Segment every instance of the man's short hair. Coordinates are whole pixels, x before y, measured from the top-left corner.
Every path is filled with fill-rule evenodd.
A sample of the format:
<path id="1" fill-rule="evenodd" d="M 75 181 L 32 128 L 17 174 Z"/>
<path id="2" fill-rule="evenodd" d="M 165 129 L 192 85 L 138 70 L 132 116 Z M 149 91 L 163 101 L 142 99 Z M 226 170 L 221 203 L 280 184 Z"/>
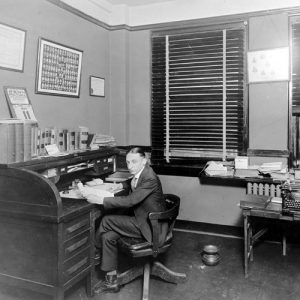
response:
<path id="1" fill-rule="evenodd" d="M 137 154 L 137 153 L 141 155 L 140 156 L 145 158 L 146 156 L 145 152 L 144 151 L 141 147 L 135 147 L 131 148 L 131 149 L 127 151 L 126 155 L 130 153 Z"/>

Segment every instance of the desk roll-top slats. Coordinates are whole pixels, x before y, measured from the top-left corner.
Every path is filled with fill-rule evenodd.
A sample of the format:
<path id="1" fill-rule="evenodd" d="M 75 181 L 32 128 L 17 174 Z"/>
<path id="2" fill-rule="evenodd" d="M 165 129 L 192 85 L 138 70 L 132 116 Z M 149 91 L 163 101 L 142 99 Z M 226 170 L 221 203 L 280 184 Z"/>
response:
<path id="1" fill-rule="evenodd" d="M 37 173 L 26 169 L 7 168 L 3 169 L 0 169 L 0 213 L 11 214 L 17 214 L 30 215 L 35 218 L 48 218 L 57 219 L 63 215 L 63 209 L 62 202 L 57 189 L 53 183 Z"/>

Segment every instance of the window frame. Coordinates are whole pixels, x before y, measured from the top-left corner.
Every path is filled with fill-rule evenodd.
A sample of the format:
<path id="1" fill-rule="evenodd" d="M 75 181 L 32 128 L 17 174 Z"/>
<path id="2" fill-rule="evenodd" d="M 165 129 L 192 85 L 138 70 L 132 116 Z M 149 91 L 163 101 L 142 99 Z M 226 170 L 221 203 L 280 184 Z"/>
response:
<path id="1" fill-rule="evenodd" d="M 246 22 L 234 22 L 236 23 L 231 23 L 205 26 L 189 27 L 178 29 L 174 29 L 159 31 L 152 31 L 151 38 L 156 37 L 163 37 L 170 34 L 177 34 L 190 32 L 218 31 L 226 29 L 244 29 L 244 50 L 243 63 L 244 67 L 243 74 L 244 72 L 243 87 L 243 129 L 244 135 L 242 147 L 242 151 L 237 155 L 246 155 L 248 146 L 248 91 L 247 64 L 248 38 L 248 27 Z M 153 156 L 152 161 L 153 165 L 157 172 L 161 174 L 170 174 L 175 175 L 184 173 L 184 174 L 193 176 L 198 173 L 209 160 L 222 160 L 222 157 L 207 157 L 189 158 L 173 159 L 167 163 L 164 155 L 162 160 L 158 160 Z M 151 143 L 153 147 L 152 127 L 153 125 L 153 91 L 151 87 L 151 97 L 152 101 L 151 108 L 151 116 L 152 120 L 151 129 Z M 165 149 L 165 141 L 163 137 L 162 145 L 163 143 Z M 228 158 L 225 160 L 232 160 L 235 158 Z M 153 73 L 151 68 L 152 80 L 153 78 Z M 154 146 L 151 151 L 155 150 Z M 151 82 L 152 87 L 153 82 Z"/>

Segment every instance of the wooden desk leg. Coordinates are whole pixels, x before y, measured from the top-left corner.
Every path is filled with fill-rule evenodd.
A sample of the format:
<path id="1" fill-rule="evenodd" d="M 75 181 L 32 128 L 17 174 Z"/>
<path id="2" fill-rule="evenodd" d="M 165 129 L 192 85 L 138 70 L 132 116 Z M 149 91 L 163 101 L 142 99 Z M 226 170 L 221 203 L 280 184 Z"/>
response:
<path id="1" fill-rule="evenodd" d="M 94 274 L 93 275 L 94 270 L 93 269 L 89 272 L 91 273 L 86 277 L 86 290 L 88 297 L 93 297 L 94 295 L 94 291 L 93 280 L 94 282 L 93 278 Z"/>
<path id="2" fill-rule="evenodd" d="M 248 276 L 248 250 L 249 246 L 248 235 L 248 217 L 245 213 L 244 215 L 244 270 L 245 278 L 249 277 Z"/>
<path id="3" fill-rule="evenodd" d="M 282 248 L 283 256 L 286 256 L 286 236 L 287 235 L 283 234 L 282 241 Z"/>
<path id="4" fill-rule="evenodd" d="M 251 223 L 250 218 L 249 216 L 248 219 L 248 251 L 249 259 L 252 263 L 253 259 L 253 249 L 254 245 L 253 232 Z"/>

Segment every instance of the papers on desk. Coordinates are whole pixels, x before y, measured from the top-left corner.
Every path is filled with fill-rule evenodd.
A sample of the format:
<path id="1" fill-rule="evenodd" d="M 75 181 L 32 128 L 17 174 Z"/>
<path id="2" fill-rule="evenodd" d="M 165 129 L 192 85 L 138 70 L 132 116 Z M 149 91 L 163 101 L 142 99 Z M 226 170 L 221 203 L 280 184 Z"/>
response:
<path id="1" fill-rule="evenodd" d="M 78 189 L 72 189 L 68 190 L 62 191 L 59 193 L 61 198 L 79 199 L 84 199 L 84 198 Z"/>
<path id="2" fill-rule="evenodd" d="M 209 162 L 207 167 L 206 167 L 205 172 L 207 175 L 214 176 L 218 176 L 216 175 L 222 176 L 227 175 L 227 168 L 223 166 L 224 165 L 220 162 L 216 162 L 213 161 Z"/>
<path id="3" fill-rule="evenodd" d="M 289 178 L 289 174 L 286 166 L 285 165 L 284 167 L 282 162 L 272 162 L 270 163 L 263 163 L 258 170 L 259 170 L 259 172 L 266 175 L 267 173 L 271 178 L 275 179 L 280 180 L 286 180 Z"/>
<path id="4" fill-rule="evenodd" d="M 116 184 L 110 183 L 102 183 L 102 184 L 91 186 L 85 186 L 86 189 L 88 189 L 88 192 L 93 195 L 99 196 L 100 198 L 107 197 L 114 197 L 114 194 L 122 190 L 123 189 L 117 188 Z M 75 188 L 73 189 L 66 190 L 60 192 L 60 196 L 63 198 L 82 199 L 84 199 L 79 189 Z"/>
<path id="5" fill-rule="evenodd" d="M 250 166 L 246 169 L 235 169 L 234 175 L 237 177 L 243 178 L 247 178 L 258 177 L 259 175 L 258 167 L 256 166 Z"/>

